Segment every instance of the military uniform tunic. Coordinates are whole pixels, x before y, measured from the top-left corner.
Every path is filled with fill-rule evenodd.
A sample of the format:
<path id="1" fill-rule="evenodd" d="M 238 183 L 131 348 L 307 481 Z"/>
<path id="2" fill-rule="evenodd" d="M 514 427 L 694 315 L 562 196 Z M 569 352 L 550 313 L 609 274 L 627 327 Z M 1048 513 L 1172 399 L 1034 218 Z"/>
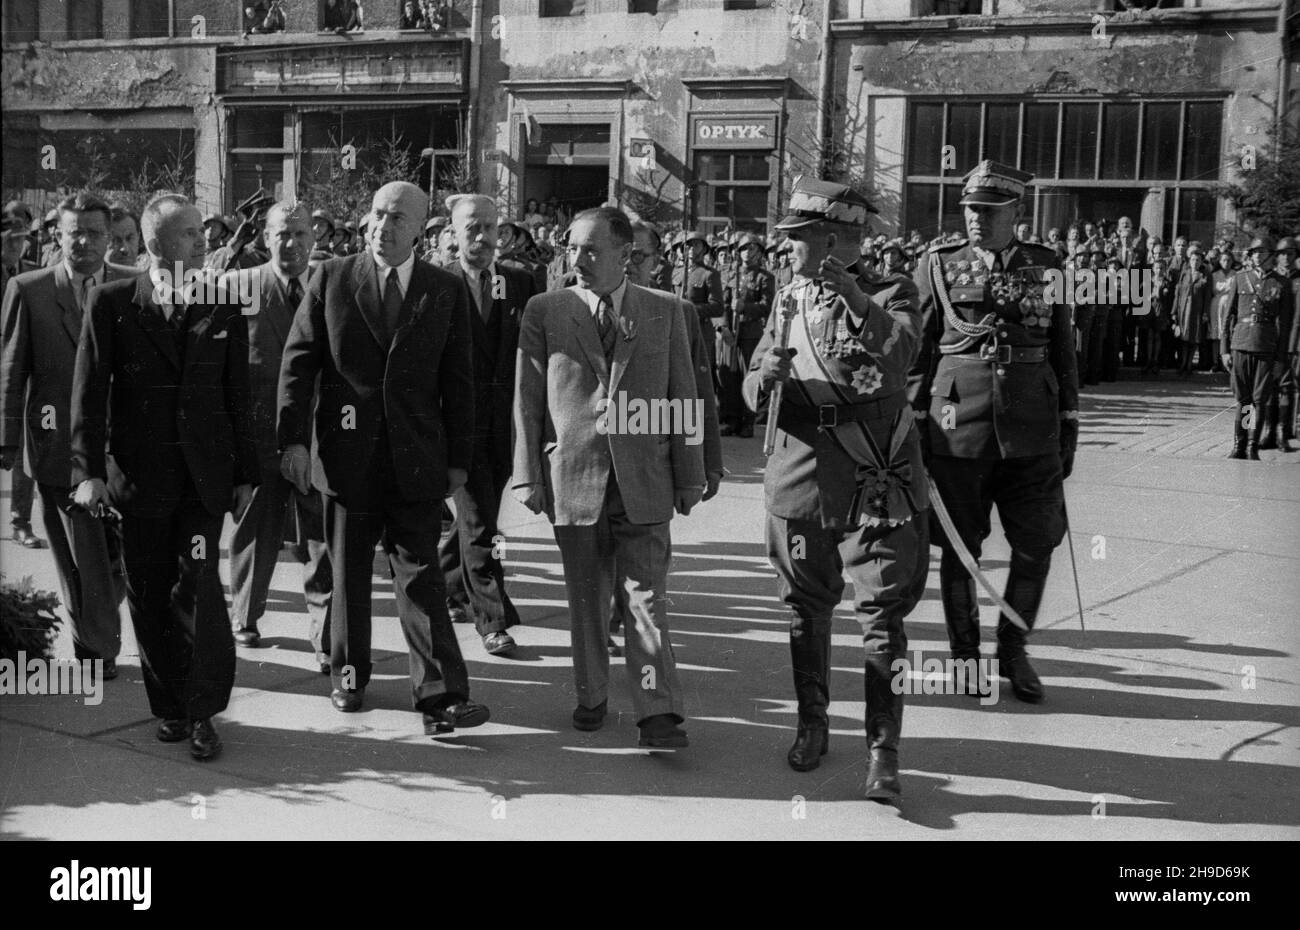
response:
<path id="1" fill-rule="evenodd" d="M 1224 312 L 1220 350 L 1223 355 L 1231 354 L 1233 365 L 1232 379 L 1236 402 L 1241 405 L 1254 405 L 1258 412 L 1272 399 L 1277 383 L 1274 367 L 1287 361 L 1294 313 L 1294 301 L 1292 283 L 1273 270 L 1263 273 L 1254 268 L 1237 272 L 1223 297 Z"/>

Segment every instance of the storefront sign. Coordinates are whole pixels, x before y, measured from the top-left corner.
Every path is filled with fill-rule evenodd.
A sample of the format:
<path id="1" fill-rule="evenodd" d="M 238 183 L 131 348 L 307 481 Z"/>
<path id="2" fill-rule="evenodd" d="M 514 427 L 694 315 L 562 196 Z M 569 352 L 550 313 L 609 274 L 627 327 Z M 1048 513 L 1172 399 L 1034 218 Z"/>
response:
<path id="1" fill-rule="evenodd" d="M 738 117 L 713 117 L 697 116 L 693 118 L 692 144 L 694 148 L 751 149 L 769 150 L 775 147 L 776 115 L 755 115 Z"/>
<path id="2" fill-rule="evenodd" d="M 280 51 L 267 48 L 242 49 L 224 57 L 220 86 L 223 93 L 259 92 L 333 93 L 350 90 L 373 92 L 407 92 L 417 90 L 459 90 L 463 87 L 464 57 L 458 46 L 450 49 L 445 46 L 430 48 L 429 43 L 386 43 L 383 47 L 363 46 L 352 48 L 318 47 Z"/>

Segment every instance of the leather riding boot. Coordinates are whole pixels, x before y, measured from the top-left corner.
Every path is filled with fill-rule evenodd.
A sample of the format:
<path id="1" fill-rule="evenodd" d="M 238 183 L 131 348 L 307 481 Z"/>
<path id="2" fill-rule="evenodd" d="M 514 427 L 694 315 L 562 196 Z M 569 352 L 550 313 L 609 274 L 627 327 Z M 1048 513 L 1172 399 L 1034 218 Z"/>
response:
<path id="1" fill-rule="evenodd" d="M 997 634 L 999 643 L 997 653 L 1000 674 L 1009 679 L 1016 698 L 1029 703 L 1040 703 L 1044 695 L 1042 684 L 1029 661 L 1026 651 L 1027 631 L 1022 630 L 1000 613 Z M 1032 630 L 1043 595 L 1050 566 L 1050 552 L 1044 558 L 1035 558 L 1013 549 L 1004 598 Z"/>
<path id="2" fill-rule="evenodd" d="M 1263 429 L 1258 446 L 1259 450 L 1271 450 L 1277 448 L 1277 429 L 1279 414 L 1279 404 L 1276 398 L 1265 404 Z"/>
<path id="3" fill-rule="evenodd" d="M 1246 458 L 1246 448 L 1248 437 L 1243 424 L 1243 407 L 1239 404 L 1236 409 L 1233 444 L 1227 458 L 1243 460 Z"/>
<path id="4" fill-rule="evenodd" d="M 797 771 L 808 771 L 816 768 L 828 749 L 828 721 L 831 617 L 820 617 L 812 619 L 797 618 L 791 623 L 790 638 L 791 661 L 799 716 L 796 738 L 787 755 L 788 764 Z"/>
<path id="5" fill-rule="evenodd" d="M 1246 460 L 1259 461 L 1260 438 L 1263 425 L 1258 417 L 1254 424 L 1248 431 L 1248 436 L 1246 448 Z"/>
<path id="6" fill-rule="evenodd" d="M 1293 396 L 1284 396 L 1279 402 L 1279 408 L 1278 423 L 1280 431 L 1279 448 L 1284 452 L 1292 452 L 1291 443 L 1295 437 L 1294 425 L 1295 409 Z"/>
<path id="7" fill-rule="evenodd" d="M 904 701 L 903 694 L 895 690 L 891 668 L 894 657 L 890 654 L 873 654 L 866 657 L 864 669 L 866 707 L 865 722 L 869 759 L 865 790 L 866 799 L 887 803 L 901 798 L 898 756 Z"/>
<path id="8" fill-rule="evenodd" d="M 945 549 L 940 568 L 940 591 L 951 654 L 955 658 L 978 658 L 980 654 L 980 642 L 979 611 L 975 581 L 961 564 L 955 553 Z"/>

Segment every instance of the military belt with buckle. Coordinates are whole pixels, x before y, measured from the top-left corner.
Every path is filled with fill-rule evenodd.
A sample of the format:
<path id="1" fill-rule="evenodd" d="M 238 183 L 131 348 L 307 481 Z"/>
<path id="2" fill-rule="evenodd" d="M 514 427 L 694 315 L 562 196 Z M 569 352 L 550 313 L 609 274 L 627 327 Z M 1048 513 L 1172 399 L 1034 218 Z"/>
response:
<path id="1" fill-rule="evenodd" d="M 884 418 L 892 415 L 907 405 L 906 391 L 899 391 L 881 399 L 857 403 L 836 405 L 804 406 L 787 402 L 781 408 L 781 420 L 788 420 L 793 425 L 813 425 L 822 430 L 831 429 L 846 423 Z"/>
<path id="2" fill-rule="evenodd" d="M 984 343 L 976 353 L 955 353 L 960 356 L 977 357 L 981 360 L 995 363 L 1001 365 L 1016 363 L 1041 363 L 1047 359 L 1047 346 L 1025 347 Z"/>

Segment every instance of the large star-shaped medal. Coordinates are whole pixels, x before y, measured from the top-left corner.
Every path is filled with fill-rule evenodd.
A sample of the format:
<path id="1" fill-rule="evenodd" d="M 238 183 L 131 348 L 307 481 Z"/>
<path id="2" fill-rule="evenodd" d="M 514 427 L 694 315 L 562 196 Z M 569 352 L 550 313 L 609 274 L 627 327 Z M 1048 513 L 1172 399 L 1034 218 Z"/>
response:
<path id="1" fill-rule="evenodd" d="M 859 394 L 868 394 L 873 393 L 881 387 L 883 380 L 883 375 L 877 366 L 864 364 L 853 372 L 852 384 Z"/>

